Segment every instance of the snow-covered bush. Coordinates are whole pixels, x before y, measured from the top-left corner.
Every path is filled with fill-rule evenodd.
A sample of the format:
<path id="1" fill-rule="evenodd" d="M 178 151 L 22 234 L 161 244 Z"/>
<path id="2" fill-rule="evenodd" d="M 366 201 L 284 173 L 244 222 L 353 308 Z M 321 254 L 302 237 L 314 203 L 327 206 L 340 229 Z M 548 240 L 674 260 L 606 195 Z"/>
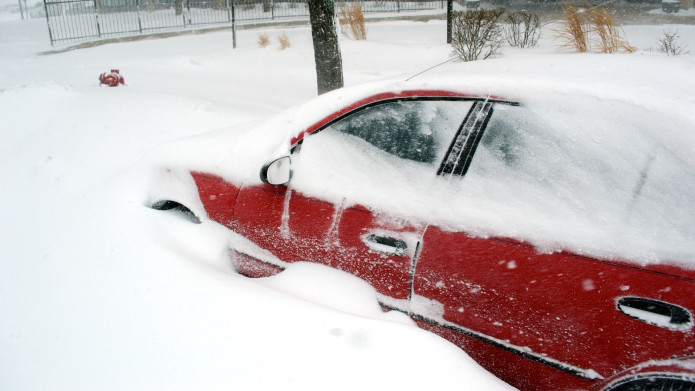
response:
<path id="1" fill-rule="evenodd" d="M 664 36 L 657 41 L 658 43 L 657 50 L 662 53 L 666 53 L 668 55 L 673 56 L 690 53 L 686 49 L 687 45 L 679 41 L 680 37 L 677 30 L 674 32 L 668 31 L 664 31 Z"/>
<path id="2" fill-rule="evenodd" d="M 541 34 L 541 29 L 539 15 L 525 11 L 519 11 L 517 12 L 508 13 L 505 18 L 506 24 L 504 28 L 505 38 L 510 46 L 522 48 L 535 46 L 540 38 Z"/>
<path id="3" fill-rule="evenodd" d="M 501 45 L 504 39 L 503 30 L 498 21 L 504 11 L 503 9 L 494 9 L 492 10 L 480 9 L 454 13 L 452 20 L 452 46 L 453 50 L 452 55 L 463 61 L 474 61 L 480 59 L 486 59 L 499 53 Z"/>

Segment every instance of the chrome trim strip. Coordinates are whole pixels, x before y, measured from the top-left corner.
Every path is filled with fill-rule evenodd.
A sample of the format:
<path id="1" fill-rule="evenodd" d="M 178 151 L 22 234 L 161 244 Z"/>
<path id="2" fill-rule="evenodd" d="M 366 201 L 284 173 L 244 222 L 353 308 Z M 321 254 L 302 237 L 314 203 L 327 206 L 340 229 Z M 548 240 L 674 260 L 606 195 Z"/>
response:
<path id="1" fill-rule="evenodd" d="M 462 334 L 493 346 L 500 349 L 513 353 L 525 358 L 562 371 L 587 380 L 599 380 L 605 378 L 592 369 L 585 369 L 547 357 L 539 353 L 533 352 L 530 348 L 517 346 L 507 342 L 443 320 L 436 320 L 417 314 L 412 313 L 385 302 L 392 301 L 380 294 L 378 300 L 381 306 L 404 313 L 415 319 Z"/>

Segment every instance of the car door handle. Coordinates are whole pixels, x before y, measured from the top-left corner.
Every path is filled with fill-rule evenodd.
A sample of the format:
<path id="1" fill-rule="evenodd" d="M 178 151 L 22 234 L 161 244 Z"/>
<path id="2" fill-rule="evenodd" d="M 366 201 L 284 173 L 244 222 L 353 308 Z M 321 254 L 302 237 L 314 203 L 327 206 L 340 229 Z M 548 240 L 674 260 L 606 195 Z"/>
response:
<path id="1" fill-rule="evenodd" d="M 686 309 L 677 305 L 652 299 L 639 297 L 623 297 L 617 301 L 618 308 L 621 312 L 629 316 L 647 323 L 657 326 L 675 330 L 684 331 L 690 330 L 693 325 L 693 321 L 691 313 Z"/>
<path id="2" fill-rule="evenodd" d="M 373 234 L 369 234 L 362 237 L 362 241 L 372 250 L 377 252 L 400 257 L 407 255 L 407 245 L 405 241 L 394 237 Z"/>

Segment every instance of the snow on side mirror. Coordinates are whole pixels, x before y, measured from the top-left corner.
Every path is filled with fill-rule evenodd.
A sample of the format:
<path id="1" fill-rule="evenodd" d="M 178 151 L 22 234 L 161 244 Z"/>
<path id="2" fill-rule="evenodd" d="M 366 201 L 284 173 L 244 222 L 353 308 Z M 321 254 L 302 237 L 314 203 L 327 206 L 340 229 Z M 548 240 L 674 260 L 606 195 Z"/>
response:
<path id="1" fill-rule="evenodd" d="M 291 175 L 291 160 L 289 156 L 285 156 L 266 163 L 261 169 L 260 177 L 262 181 L 267 184 L 274 185 L 283 185 L 289 182 Z"/>

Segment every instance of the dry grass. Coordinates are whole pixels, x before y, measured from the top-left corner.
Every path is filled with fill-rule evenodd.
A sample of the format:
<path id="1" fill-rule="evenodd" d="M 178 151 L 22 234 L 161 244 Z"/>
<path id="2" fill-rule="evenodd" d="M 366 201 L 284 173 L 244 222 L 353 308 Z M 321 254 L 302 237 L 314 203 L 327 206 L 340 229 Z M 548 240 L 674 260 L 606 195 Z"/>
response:
<path id="1" fill-rule="evenodd" d="M 554 31 L 556 38 L 562 41 L 561 47 L 579 52 L 587 52 L 589 49 L 589 34 L 590 28 L 584 20 L 583 15 L 574 7 L 569 5 L 564 7 L 561 19 L 561 27 L 555 30 Z"/>
<path id="2" fill-rule="evenodd" d="M 292 45 L 290 45 L 290 40 L 286 34 L 284 33 L 278 37 L 278 39 L 280 46 L 280 50 L 283 50 L 288 48 Z"/>
<path id="3" fill-rule="evenodd" d="M 587 12 L 592 25 L 591 30 L 595 37 L 593 42 L 598 51 L 604 53 L 611 53 L 626 52 L 631 53 L 636 51 L 636 48 L 630 45 L 624 37 L 622 30 L 614 24 L 611 14 L 603 8 L 593 8 Z"/>
<path id="4" fill-rule="evenodd" d="M 363 12 L 361 6 L 358 4 L 350 6 L 340 7 L 339 22 L 341 33 L 346 36 L 351 37 L 357 40 L 366 40 L 366 30 Z"/>
<path id="5" fill-rule="evenodd" d="M 589 8 L 586 12 L 581 12 L 572 6 L 565 6 L 561 21 L 562 24 L 560 28 L 554 31 L 557 39 L 562 41 L 561 47 L 567 49 L 579 52 L 588 52 L 593 46 L 596 51 L 603 53 L 635 52 L 637 49 L 629 44 L 625 37 L 621 28 L 615 24 L 610 13 L 606 9 L 598 7 Z"/>
<path id="6" fill-rule="evenodd" d="M 264 48 L 270 45 L 270 39 L 267 33 L 259 33 L 258 36 L 257 42 L 259 46 L 259 47 Z"/>

